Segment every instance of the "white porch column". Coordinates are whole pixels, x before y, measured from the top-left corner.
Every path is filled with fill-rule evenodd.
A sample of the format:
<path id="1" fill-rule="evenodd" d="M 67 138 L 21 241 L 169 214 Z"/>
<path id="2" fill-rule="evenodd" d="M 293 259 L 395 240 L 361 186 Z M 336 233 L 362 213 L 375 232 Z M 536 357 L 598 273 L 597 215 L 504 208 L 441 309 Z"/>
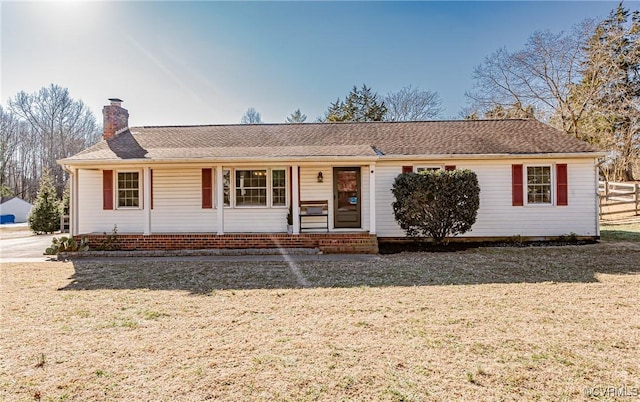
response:
<path id="1" fill-rule="evenodd" d="M 216 181 L 215 179 L 216 187 L 217 226 L 217 235 L 224 235 L 224 194 L 223 171 L 223 165 L 217 165 L 216 168 Z"/>
<path id="2" fill-rule="evenodd" d="M 376 234 L 376 189 L 375 168 L 375 164 L 370 164 L 369 167 L 369 234 Z"/>
<path id="3" fill-rule="evenodd" d="M 299 216 L 300 212 L 299 207 L 299 193 L 300 195 L 299 180 L 298 165 L 291 165 L 292 177 L 292 194 L 293 230 L 293 234 L 300 234 L 300 220 Z"/>
<path id="4" fill-rule="evenodd" d="M 79 234 L 78 213 L 78 186 L 79 176 L 78 178 L 79 170 L 74 168 L 71 174 L 70 197 L 69 220 L 69 228 L 70 236 L 73 236 Z"/>
<path id="5" fill-rule="evenodd" d="M 151 171 L 150 167 L 144 167 L 143 172 L 143 206 L 144 222 L 143 235 L 151 235 Z"/>

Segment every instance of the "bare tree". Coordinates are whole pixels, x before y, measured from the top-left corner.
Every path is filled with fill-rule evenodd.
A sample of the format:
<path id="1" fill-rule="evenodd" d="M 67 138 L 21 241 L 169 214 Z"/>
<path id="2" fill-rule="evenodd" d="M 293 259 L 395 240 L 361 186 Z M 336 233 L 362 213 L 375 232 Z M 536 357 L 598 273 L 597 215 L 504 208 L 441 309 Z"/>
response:
<path id="1" fill-rule="evenodd" d="M 23 91 L 8 101 L 11 112 L 22 122 L 19 126 L 20 136 L 20 148 L 16 153 L 15 158 L 20 170 L 19 175 L 22 183 L 16 185 L 27 199 L 33 199 L 43 168 L 48 168 L 54 179 L 54 184 L 60 197 L 66 184 L 66 176 L 61 167 L 56 164 L 56 160 L 72 155 L 84 149 L 98 140 L 100 136 L 94 115 L 82 101 L 72 99 L 69 95 L 68 89 L 52 84 L 31 95 Z"/>
<path id="2" fill-rule="evenodd" d="M 14 193 L 12 188 L 10 179 L 11 173 L 16 167 L 16 155 L 20 142 L 19 121 L 14 115 L 0 106 L 0 189 L 2 189 L 2 193 Z"/>
<path id="3" fill-rule="evenodd" d="M 591 97 L 586 96 L 582 103 L 571 102 L 571 89 L 582 79 L 581 66 L 585 59 L 585 50 L 584 45 L 595 25 L 593 21 L 586 21 L 574 27 L 569 33 L 562 32 L 555 34 L 548 31 L 538 31 L 531 36 L 523 49 L 512 53 L 504 48 L 500 49 L 488 56 L 482 64 L 474 68 L 473 77 L 476 82 L 474 90 L 465 94 L 472 100 L 475 109 L 482 113 L 499 106 L 506 107 L 516 104 L 532 106 L 536 112 L 536 117 L 553 124 L 576 137 L 580 137 L 579 121 Z"/>
<path id="4" fill-rule="evenodd" d="M 384 103 L 387 107 L 387 112 L 385 116 L 385 120 L 390 121 L 417 121 L 432 120 L 438 118 L 442 112 L 442 101 L 437 91 L 421 90 L 407 86 L 396 92 L 390 93 L 384 98 Z"/>
<path id="5" fill-rule="evenodd" d="M 254 107 L 249 107 L 241 119 L 241 124 L 262 124 L 261 115 Z"/>

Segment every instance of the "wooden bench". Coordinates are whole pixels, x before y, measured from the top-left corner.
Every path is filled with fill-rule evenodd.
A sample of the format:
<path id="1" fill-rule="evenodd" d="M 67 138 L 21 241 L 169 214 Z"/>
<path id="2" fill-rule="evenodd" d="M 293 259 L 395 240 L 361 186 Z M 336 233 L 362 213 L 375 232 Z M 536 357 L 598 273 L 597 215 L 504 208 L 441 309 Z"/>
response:
<path id="1" fill-rule="evenodd" d="M 300 223 L 300 231 L 314 229 L 324 229 L 328 232 L 329 230 L 328 215 L 328 200 L 314 200 L 312 201 L 300 201 L 300 213 L 299 217 Z M 303 226 L 303 220 L 306 218 L 324 218 L 324 227 L 318 226 Z M 312 222 L 317 224 L 319 222 Z"/>

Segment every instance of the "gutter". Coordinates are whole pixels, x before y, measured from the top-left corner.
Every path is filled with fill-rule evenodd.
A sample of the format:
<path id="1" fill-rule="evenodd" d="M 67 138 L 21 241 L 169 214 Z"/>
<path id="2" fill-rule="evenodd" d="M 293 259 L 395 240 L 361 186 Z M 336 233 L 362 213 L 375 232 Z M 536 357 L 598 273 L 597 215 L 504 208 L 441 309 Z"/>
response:
<path id="1" fill-rule="evenodd" d="M 69 166 L 84 165 L 119 164 L 121 165 L 140 164 L 144 165 L 151 164 L 171 164 L 182 163 L 186 164 L 221 163 L 237 162 L 244 163 L 262 163 L 285 162 L 289 163 L 296 162 L 331 162 L 335 161 L 344 162 L 344 161 L 374 163 L 380 159 L 376 156 L 313 156 L 305 157 L 295 156 L 293 157 L 214 157 L 192 158 L 173 158 L 151 159 L 117 159 L 83 160 L 63 159 L 55 161 L 61 165 L 71 165 Z"/>
<path id="2" fill-rule="evenodd" d="M 177 163 L 190 164 L 239 162 L 240 163 L 262 163 L 285 162 L 290 163 L 299 162 L 310 163 L 342 162 L 356 162 L 371 163 L 389 161 L 469 160 L 509 159 L 574 158 L 597 158 L 606 156 L 607 152 L 595 152 L 563 153 L 538 153 L 516 154 L 440 154 L 418 155 L 393 155 L 359 156 L 310 156 L 302 157 L 298 156 L 276 157 L 227 157 L 177 158 L 149 159 L 123 159 L 81 160 L 65 159 L 57 160 L 57 164 L 73 166 L 111 164 L 123 165 L 140 164 L 173 164 Z"/>

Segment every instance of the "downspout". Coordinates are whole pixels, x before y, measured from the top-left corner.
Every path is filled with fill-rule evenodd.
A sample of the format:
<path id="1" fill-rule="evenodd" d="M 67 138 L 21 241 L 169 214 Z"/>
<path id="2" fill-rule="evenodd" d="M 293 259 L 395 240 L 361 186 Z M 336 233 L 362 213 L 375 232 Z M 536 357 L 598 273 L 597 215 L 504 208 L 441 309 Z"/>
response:
<path id="1" fill-rule="evenodd" d="M 599 172 L 600 166 L 606 162 L 604 159 L 600 160 L 596 159 L 594 164 L 595 174 L 596 201 L 595 218 L 596 236 L 600 237 L 600 199 L 598 191 L 599 187 Z"/>

